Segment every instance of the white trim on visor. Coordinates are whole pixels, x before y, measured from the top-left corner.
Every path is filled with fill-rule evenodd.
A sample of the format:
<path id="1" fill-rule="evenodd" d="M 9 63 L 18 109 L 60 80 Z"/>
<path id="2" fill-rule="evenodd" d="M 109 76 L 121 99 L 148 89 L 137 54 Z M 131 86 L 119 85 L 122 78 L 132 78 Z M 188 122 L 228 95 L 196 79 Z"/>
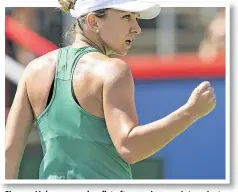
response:
<path id="1" fill-rule="evenodd" d="M 77 0 L 75 6 L 75 8 L 70 10 L 72 17 L 78 18 L 79 17 L 88 13 L 98 10 L 108 8 L 124 11 L 140 13 L 140 18 L 143 19 L 152 19 L 158 16 L 161 10 L 161 8 L 158 2 L 158 0 Z"/>

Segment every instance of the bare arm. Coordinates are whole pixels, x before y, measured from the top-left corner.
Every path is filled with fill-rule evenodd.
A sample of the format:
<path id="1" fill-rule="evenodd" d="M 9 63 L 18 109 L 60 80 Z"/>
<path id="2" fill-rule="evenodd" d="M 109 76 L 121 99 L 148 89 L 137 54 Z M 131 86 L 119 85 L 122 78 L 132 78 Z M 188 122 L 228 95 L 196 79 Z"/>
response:
<path id="1" fill-rule="evenodd" d="M 31 106 L 28 99 L 26 84 L 26 80 L 28 71 L 26 69 L 19 83 L 16 94 L 11 108 L 8 117 L 5 132 L 5 179 L 17 179 L 18 175 L 19 168 L 27 140 L 31 129 L 33 125 L 33 120 L 34 120 L 32 111 Z"/>
<path id="2" fill-rule="evenodd" d="M 167 144 L 191 125 L 201 116 L 206 112 L 201 110 L 196 113 L 194 109 L 194 98 L 190 99 L 190 102 L 162 119 L 139 127 L 134 102 L 134 84 L 132 76 L 129 69 L 126 64 L 119 62 L 111 72 L 110 71 L 111 76 L 108 76 L 104 86 L 104 112 L 109 132 L 116 148 L 124 160 L 130 163 L 134 163 L 149 157 L 155 153 Z M 205 90 L 211 85 L 205 82 L 199 89 L 201 88 L 200 92 Z M 197 93 L 194 93 L 195 97 Z"/>

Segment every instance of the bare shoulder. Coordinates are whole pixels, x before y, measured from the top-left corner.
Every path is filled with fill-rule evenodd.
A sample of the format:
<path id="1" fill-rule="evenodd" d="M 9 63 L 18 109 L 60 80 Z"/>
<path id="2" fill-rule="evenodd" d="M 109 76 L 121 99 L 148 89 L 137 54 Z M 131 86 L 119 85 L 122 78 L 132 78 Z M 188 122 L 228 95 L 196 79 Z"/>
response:
<path id="1" fill-rule="evenodd" d="M 129 65 L 124 61 L 120 59 L 116 58 L 111 58 L 104 56 L 101 61 L 103 62 L 104 74 L 104 78 L 106 82 L 108 81 L 117 80 L 121 78 L 132 78 L 131 71 Z"/>
<path id="2" fill-rule="evenodd" d="M 123 73 L 127 72 L 130 72 L 130 69 L 128 64 L 124 61 L 120 59 L 116 58 L 110 58 L 109 61 L 109 70 L 117 72 L 125 72 Z"/>
<path id="3" fill-rule="evenodd" d="M 93 68 L 96 72 L 103 80 L 104 84 L 105 83 L 113 81 L 116 81 L 123 78 L 132 79 L 132 76 L 130 68 L 128 64 L 124 61 L 120 59 L 116 58 L 110 58 L 100 53 L 90 53 L 86 55 L 85 54 L 84 58 L 87 62 L 87 64 L 89 67 L 88 63 L 90 63 L 94 66 Z"/>
<path id="4" fill-rule="evenodd" d="M 108 63 L 107 72 L 107 73 L 105 77 L 105 84 L 113 85 L 114 83 L 115 85 L 118 84 L 120 81 L 123 85 L 124 82 L 125 84 L 132 83 L 133 85 L 133 79 L 131 71 L 129 65 L 124 61 L 120 59 L 113 58 L 112 57 Z"/>
<path id="5" fill-rule="evenodd" d="M 46 74 L 50 71 L 55 69 L 57 56 L 58 50 L 53 50 L 55 51 L 52 51 L 31 61 L 27 66 L 24 71 L 23 76 L 27 81 L 28 78 L 32 79 L 31 78 L 35 77 L 43 72 Z"/>
<path id="6" fill-rule="evenodd" d="M 51 65 L 55 64 L 56 62 L 58 50 L 53 50 L 55 51 L 52 51 L 48 53 L 33 60 L 27 65 L 26 70 L 27 71 L 35 72 L 42 69 L 43 68 L 48 66 Z"/>

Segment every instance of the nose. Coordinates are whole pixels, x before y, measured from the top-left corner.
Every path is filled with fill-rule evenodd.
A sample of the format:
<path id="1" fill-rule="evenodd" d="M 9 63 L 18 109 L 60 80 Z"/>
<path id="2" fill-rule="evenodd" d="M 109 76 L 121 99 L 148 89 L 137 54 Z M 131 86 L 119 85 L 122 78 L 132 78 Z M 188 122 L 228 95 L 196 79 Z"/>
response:
<path id="1" fill-rule="evenodd" d="M 136 19 L 134 23 L 133 21 L 133 24 L 131 28 L 131 32 L 136 34 L 140 34 L 141 32 L 141 27 L 140 27 L 138 22 Z"/>

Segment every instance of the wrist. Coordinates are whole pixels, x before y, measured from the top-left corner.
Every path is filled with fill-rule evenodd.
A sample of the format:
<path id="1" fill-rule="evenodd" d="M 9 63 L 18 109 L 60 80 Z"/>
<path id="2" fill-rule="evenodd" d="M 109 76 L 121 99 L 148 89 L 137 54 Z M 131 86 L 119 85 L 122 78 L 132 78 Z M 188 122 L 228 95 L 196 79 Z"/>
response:
<path id="1" fill-rule="evenodd" d="M 194 106 L 190 106 L 192 105 L 186 103 L 186 104 L 182 106 L 183 109 L 186 114 L 186 116 L 187 114 L 189 118 L 193 121 L 195 121 L 199 119 L 200 117 L 199 116 L 195 111 L 193 107 Z"/>

